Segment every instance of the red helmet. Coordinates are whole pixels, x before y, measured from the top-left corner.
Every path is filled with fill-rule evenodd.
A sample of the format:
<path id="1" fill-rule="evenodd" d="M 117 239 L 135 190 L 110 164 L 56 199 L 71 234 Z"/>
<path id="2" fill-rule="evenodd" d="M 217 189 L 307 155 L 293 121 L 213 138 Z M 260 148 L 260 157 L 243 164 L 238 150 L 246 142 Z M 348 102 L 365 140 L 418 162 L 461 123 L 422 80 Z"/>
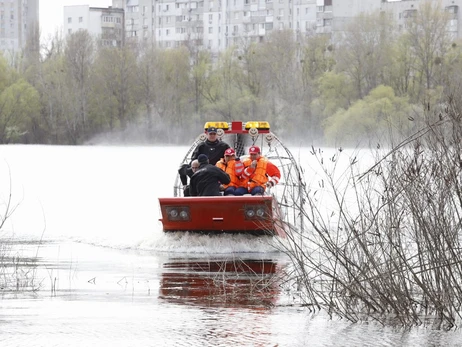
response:
<path id="1" fill-rule="evenodd" d="M 225 156 L 231 156 L 235 155 L 235 150 L 232 148 L 228 148 L 224 153 Z"/>
<path id="2" fill-rule="evenodd" d="M 251 146 L 249 149 L 249 154 L 256 154 L 258 153 L 259 155 L 260 151 L 260 148 L 257 146 Z"/>

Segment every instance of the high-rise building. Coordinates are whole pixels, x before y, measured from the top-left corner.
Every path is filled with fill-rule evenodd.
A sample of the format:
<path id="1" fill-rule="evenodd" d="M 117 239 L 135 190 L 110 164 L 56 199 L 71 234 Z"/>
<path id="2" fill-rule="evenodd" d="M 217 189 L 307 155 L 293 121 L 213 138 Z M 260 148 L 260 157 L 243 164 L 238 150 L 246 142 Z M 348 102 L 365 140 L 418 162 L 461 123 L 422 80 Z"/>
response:
<path id="1" fill-rule="evenodd" d="M 22 49 L 26 46 L 28 35 L 38 30 L 39 26 L 39 0 L 0 0 L 0 49 L 3 53 L 14 54 Z"/>
<path id="2" fill-rule="evenodd" d="M 112 6 L 107 9 L 81 6 L 69 6 L 65 8 L 64 21 L 66 32 L 86 28 L 94 35 L 120 35 L 127 40 L 150 40 L 156 42 L 159 47 L 166 48 L 187 45 L 202 47 L 216 53 L 234 45 L 244 45 L 250 42 L 262 42 L 273 32 L 286 29 L 292 30 L 297 38 L 315 34 L 333 34 L 344 31 L 347 25 L 353 22 L 358 15 L 378 11 L 386 13 L 390 19 L 396 22 L 399 28 L 405 29 L 407 18 L 416 13 L 423 0 L 112 0 Z M 462 24 L 458 19 L 461 0 L 441 0 L 442 8 L 452 15 L 448 29 L 454 37 L 462 37 Z M 74 20 L 80 16 L 83 22 L 68 22 Z M 118 45 L 124 39 L 116 39 Z"/>
<path id="3" fill-rule="evenodd" d="M 113 0 L 113 7 L 120 7 L 126 10 L 126 38 L 148 39 L 153 38 L 159 46 L 165 48 L 191 44 L 203 47 L 215 52 L 223 50 L 233 45 L 264 41 L 266 36 L 277 30 L 290 29 L 299 35 L 313 34 L 316 28 L 316 0 L 171 0 Z"/>
<path id="4" fill-rule="evenodd" d="M 120 8 L 104 8 L 90 7 L 87 5 L 78 5 L 74 6 L 64 6 L 64 30 L 65 34 L 70 34 L 79 30 L 87 30 L 91 35 L 95 36 L 102 45 L 107 46 L 121 46 L 124 42 L 124 10 Z"/>
<path id="5" fill-rule="evenodd" d="M 419 6 L 425 1 L 421 0 L 316 0 L 317 33 L 332 33 L 344 31 L 345 27 L 354 21 L 356 17 L 362 13 L 371 13 L 377 11 L 387 13 L 388 17 L 396 23 L 399 30 L 405 30 L 407 25 L 406 21 L 417 13 Z M 458 10 L 462 4 L 462 0 L 441 0 L 442 9 L 450 13 L 451 20 L 448 24 L 448 32 L 454 37 L 462 37 L 462 23 L 458 20 L 459 12 Z M 297 0 L 288 0 L 292 2 Z"/>

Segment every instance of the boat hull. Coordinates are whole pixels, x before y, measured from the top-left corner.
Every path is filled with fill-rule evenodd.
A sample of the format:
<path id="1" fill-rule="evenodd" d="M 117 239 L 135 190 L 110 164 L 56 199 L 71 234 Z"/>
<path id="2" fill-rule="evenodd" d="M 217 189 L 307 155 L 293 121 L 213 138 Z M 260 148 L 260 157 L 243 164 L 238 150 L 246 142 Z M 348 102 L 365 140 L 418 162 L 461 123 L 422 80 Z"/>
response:
<path id="1" fill-rule="evenodd" d="M 278 235 L 284 238 L 285 234 L 281 224 L 279 223 L 277 205 L 272 196 L 249 196 L 190 197 L 159 198 L 162 216 L 161 220 L 164 231 L 188 231 L 208 233 L 245 233 L 261 235 Z"/>

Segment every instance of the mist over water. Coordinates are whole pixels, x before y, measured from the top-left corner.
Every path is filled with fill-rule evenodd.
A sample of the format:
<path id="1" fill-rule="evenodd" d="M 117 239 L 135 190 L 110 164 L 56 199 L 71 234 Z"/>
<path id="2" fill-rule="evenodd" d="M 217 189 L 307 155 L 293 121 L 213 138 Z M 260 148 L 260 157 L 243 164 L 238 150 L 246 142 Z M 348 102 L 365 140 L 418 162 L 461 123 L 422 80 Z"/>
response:
<path id="1" fill-rule="evenodd" d="M 30 239 L 61 239 L 120 249 L 132 249 L 187 253 L 218 253 L 275 252 L 271 237 L 261 237 L 256 243 L 253 237 L 245 235 L 226 235 L 211 237 L 186 233 L 163 233 L 158 198 L 173 196 L 173 187 L 179 163 L 188 149 L 184 147 L 142 147 L 94 146 L 73 147 L 61 146 L 29 146 L 15 145 L 1 147 L 0 151 L 3 160 L 0 164 L 2 195 L 4 201 L 8 198 L 10 178 L 12 202 L 16 209 L 3 230 L 18 237 Z"/>

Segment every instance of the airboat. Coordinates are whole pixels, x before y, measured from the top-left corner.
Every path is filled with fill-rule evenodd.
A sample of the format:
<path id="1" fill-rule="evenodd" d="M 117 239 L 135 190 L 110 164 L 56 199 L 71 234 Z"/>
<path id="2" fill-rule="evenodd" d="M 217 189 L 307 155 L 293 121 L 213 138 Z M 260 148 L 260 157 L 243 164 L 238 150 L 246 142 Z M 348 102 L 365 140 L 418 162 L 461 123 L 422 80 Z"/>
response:
<path id="1" fill-rule="evenodd" d="M 250 146 L 255 145 L 260 147 L 263 155 L 279 167 L 281 174 L 281 179 L 275 187 L 266 189 L 265 195 L 256 195 L 205 197 L 183 197 L 183 185 L 178 174 L 173 189 L 173 197 L 160 197 L 159 201 L 161 212 L 161 223 L 165 232 L 195 232 L 211 234 L 218 233 L 245 233 L 255 235 L 269 235 L 285 237 L 289 229 L 294 226 L 300 228 L 301 219 L 300 215 L 303 208 L 303 190 L 305 186 L 302 170 L 289 150 L 271 130 L 269 122 L 265 121 L 205 122 L 204 131 L 197 137 L 179 165 L 190 163 L 192 154 L 197 146 L 207 139 L 206 130 L 210 127 L 217 127 L 217 134 L 220 140 L 225 142 L 235 149 L 236 155 L 245 160 Z"/>

